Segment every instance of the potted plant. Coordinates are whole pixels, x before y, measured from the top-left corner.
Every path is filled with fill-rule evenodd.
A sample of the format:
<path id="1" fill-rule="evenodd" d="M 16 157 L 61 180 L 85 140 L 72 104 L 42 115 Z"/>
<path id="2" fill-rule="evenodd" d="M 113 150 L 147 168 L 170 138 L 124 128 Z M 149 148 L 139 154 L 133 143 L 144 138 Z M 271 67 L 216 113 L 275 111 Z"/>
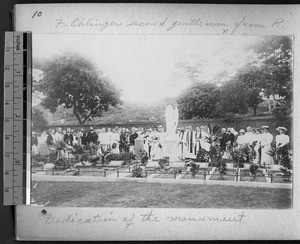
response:
<path id="1" fill-rule="evenodd" d="M 160 159 L 159 158 L 158 164 L 162 170 L 167 171 L 168 168 L 167 167 L 169 164 L 169 157 L 164 157 Z"/>
<path id="2" fill-rule="evenodd" d="M 231 157 L 236 163 L 236 165 L 234 166 L 241 168 L 249 168 L 250 166 L 250 164 L 255 156 L 255 151 L 249 146 L 248 145 L 241 147 L 237 148 L 233 148 L 231 152 Z"/>
<path id="3" fill-rule="evenodd" d="M 201 166 L 197 165 L 194 161 L 191 165 L 190 171 L 193 178 L 195 178 L 195 175 L 200 171 L 199 167 Z"/>

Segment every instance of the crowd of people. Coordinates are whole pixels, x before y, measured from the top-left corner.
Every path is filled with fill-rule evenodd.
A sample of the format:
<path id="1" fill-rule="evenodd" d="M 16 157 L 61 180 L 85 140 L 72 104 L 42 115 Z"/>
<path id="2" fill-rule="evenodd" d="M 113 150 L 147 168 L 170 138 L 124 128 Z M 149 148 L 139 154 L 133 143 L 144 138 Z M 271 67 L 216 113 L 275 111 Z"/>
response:
<path id="1" fill-rule="evenodd" d="M 135 140 L 138 138 L 143 141 L 143 149 L 147 152 L 150 159 L 161 159 L 164 155 L 164 142 L 166 138 L 166 134 L 162 125 L 149 128 L 138 128 L 132 127 L 131 129 L 118 127 L 112 128 L 96 128 L 90 127 L 88 133 L 83 128 L 76 131 L 70 128 L 62 131 L 62 128 L 50 129 L 48 133 L 44 130 L 39 136 L 33 130 L 32 135 L 32 153 L 36 154 L 40 153 L 45 155 L 49 153 L 49 148 L 62 140 L 67 145 L 71 147 L 76 145 L 80 146 L 85 145 L 97 145 L 100 153 L 109 149 L 112 153 L 135 152 Z M 277 130 L 280 133 L 274 137 L 269 131 L 269 126 L 263 126 L 259 128 L 254 128 L 247 126 L 246 131 L 242 129 L 237 132 L 234 128 L 222 128 L 217 142 L 224 153 L 222 157 L 230 159 L 230 154 L 226 153 L 230 147 L 234 147 L 239 148 L 248 145 L 255 151 L 254 163 L 273 164 L 273 158 L 267 153 L 271 148 L 271 144 L 275 142 L 276 148 L 280 148 L 284 154 L 288 154 L 288 145 L 290 141 L 290 137 L 284 133 L 288 130 L 284 127 L 278 127 Z M 209 152 L 211 145 L 209 142 L 209 132 L 206 125 L 197 127 L 193 130 L 192 126 L 178 127 L 176 132 L 178 143 L 178 155 L 187 158 L 194 158 L 201 148 Z"/>

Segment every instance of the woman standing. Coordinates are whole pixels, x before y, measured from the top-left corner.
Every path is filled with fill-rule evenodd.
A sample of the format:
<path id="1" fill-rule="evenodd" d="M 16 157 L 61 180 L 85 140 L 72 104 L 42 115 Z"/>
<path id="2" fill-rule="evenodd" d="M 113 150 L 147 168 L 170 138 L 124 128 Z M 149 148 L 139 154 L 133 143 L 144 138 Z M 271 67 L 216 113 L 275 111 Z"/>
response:
<path id="1" fill-rule="evenodd" d="M 278 155 L 282 156 L 277 158 L 279 158 L 279 162 L 277 163 L 281 164 L 282 163 L 282 159 L 287 160 L 289 160 L 288 153 L 288 149 L 287 145 L 289 144 L 290 140 L 289 136 L 284 133 L 288 130 L 284 127 L 279 127 L 276 129 L 279 133 L 279 135 L 277 135 L 275 140 L 276 142 L 276 147 Z"/>
<path id="2" fill-rule="evenodd" d="M 261 128 L 263 132 L 261 136 L 261 164 L 264 165 L 272 165 L 273 163 L 273 157 L 268 154 L 271 148 L 271 144 L 273 140 L 273 136 L 270 132 L 269 134 L 269 126 L 262 126 Z"/>
<path id="3" fill-rule="evenodd" d="M 152 145 L 151 156 L 152 160 L 158 160 L 163 157 L 162 152 L 162 146 L 160 142 L 160 133 L 158 131 L 157 127 L 154 127 L 153 130 L 153 132 L 151 136 Z"/>

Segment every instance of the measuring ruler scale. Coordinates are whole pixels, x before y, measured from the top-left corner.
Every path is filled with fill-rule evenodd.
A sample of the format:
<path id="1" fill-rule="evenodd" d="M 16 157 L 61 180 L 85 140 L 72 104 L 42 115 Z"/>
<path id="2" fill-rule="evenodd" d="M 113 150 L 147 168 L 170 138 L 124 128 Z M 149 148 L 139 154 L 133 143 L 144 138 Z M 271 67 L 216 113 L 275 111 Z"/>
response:
<path id="1" fill-rule="evenodd" d="M 31 73 L 32 65 L 32 35 L 28 32 L 5 32 L 5 39 L 4 75 L 4 144 L 3 163 L 4 183 L 4 205 L 30 204 L 30 183 L 31 177 L 30 173 L 31 165 L 30 159 L 31 147 L 31 91 L 32 77 Z"/>

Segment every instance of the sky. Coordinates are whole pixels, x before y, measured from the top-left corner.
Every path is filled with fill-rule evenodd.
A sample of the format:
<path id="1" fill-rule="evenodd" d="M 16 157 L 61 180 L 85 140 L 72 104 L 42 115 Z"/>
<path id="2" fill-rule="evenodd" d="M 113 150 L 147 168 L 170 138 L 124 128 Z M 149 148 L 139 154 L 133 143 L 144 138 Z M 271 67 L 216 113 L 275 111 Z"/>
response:
<path id="1" fill-rule="evenodd" d="M 248 61 L 249 53 L 245 52 L 245 47 L 260 40 L 260 36 L 231 36 L 209 35 L 133 35 L 99 34 L 35 34 L 33 37 L 33 59 L 37 58 L 42 59 L 50 59 L 65 52 L 75 52 L 91 60 L 101 72 L 111 80 L 121 92 L 121 99 L 126 102 L 144 104 L 151 104 L 166 98 L 173 98 L 177 96 L 192 83 L 186 72 L 187 69 L 196 71 L 196 75 L 195 80 L 204 81 L 212 81 L 218 73 L 226 71 L 230 75 L 234 75 L 235 71 L 244 65 Z"/>

